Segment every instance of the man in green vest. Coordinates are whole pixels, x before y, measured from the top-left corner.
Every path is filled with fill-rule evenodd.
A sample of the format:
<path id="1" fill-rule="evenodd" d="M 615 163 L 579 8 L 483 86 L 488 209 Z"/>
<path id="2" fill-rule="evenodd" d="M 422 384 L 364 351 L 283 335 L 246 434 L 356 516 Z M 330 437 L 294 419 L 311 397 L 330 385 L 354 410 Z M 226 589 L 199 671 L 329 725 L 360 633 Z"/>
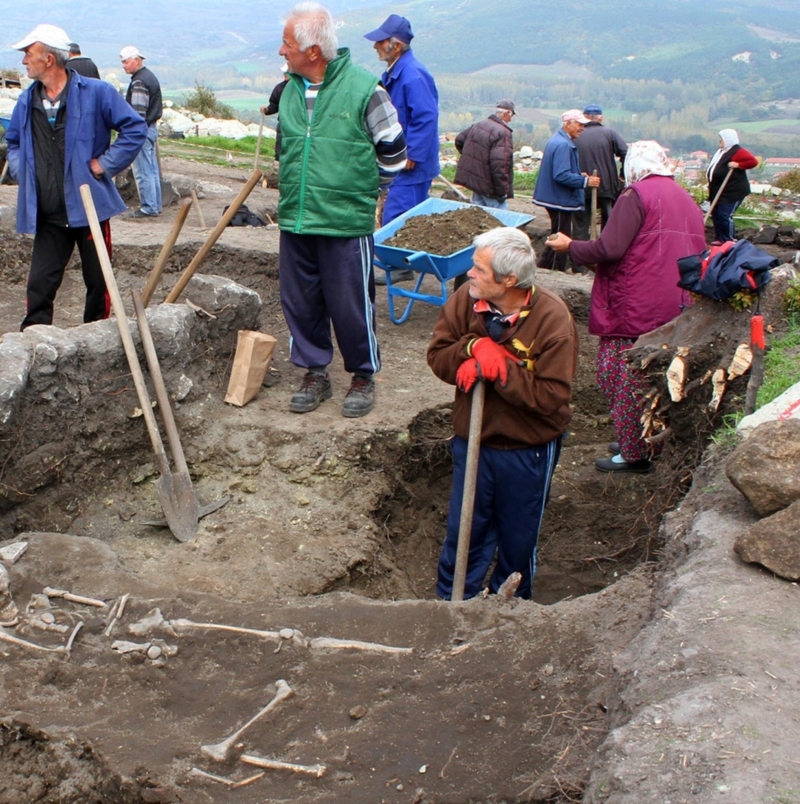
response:
<path id="1" fill-rule="evenodd" d="M 406 165 L 406 144 L 394 105 L 376 77 L 351 62 L 349 49 L 339 49 L 333 17 L 324 7 L 312 1 L 294 6 L 285 22 L 280 54 L 288 64 L 289 79 L 280 101 L 282 136 L 280 192 L 278 215 L 281 232 L 279 259 L 281 303 L 291 336 L 291 361 L 307 371 L 297 392 L 291 397 L 290 410 L 299 414 L 312 411 L 334 394 L 327 370 L 333 358 L 332 325 L 347 373 L 352 374 L 352 382 L 343 402 L 342 416 L 356 418 L 372 411 L 375 394 L 374 374 L 381 368 L 375 323 L 375 288 L 373 267 L 375 214 L 378 195 Z"/>

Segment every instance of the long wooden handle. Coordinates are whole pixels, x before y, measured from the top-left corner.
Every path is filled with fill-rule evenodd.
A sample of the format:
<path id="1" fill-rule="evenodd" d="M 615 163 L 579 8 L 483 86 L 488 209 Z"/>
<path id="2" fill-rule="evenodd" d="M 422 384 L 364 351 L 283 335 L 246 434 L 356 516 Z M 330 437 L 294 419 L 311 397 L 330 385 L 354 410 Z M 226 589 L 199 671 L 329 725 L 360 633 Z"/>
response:
<path id="1" fill-rule="evenodd" d="M 154 451 L 159 470 L 163 474 L 169 474 L 169 467 L 161 438 L 129 326 L 127 317 L 113 271 L 91 194 L 90 185 L 84 184 L 79 188 L 108 291 L 142 411 Z"/>
<path id="2" fill-rule="evenodd" d="M 264 120 L 265 116 L 262 110 L 260 117 L 258 135 L 255 152 L 254 163 L 254 170 L 258 170 L 258 166 L 262 139 Z"/>
<path id="3" fill-rule="evenodd" d="M 470 201 L 466 195 L 453 184 L 445 177 L 441 174 L 438 174 L 438 179 L 445 183 L 448 187 L 456 193 L 464 202 L 470 203 Z"/>
<path id="4" fill-rule="evenodd" d="M 172 251 L 192 205 L 192 197 L 182 199 L 176 218 L 169 236 L 163 247 L 151 272 L 141 295 L 144 307 L 148 305 L 159 282 L 168 258 Z"/>
<path id="5" fill-rule="evenodd" d="M 711 215 L 733 172 L 734 168 L 729 168 L 728 172 L 712 202 L 707 213 L 704 215 L 704 226 L 708 219 Z"/>
<path id="6" fill-rule="evenodd" d="M 478 466 L 480 453 L 480 445 L 485 393 L 485 383 L 479 380 L 473 387 L 464 484 L 452 594 L 451 599 L 457 602 L 463 600 L 470 544 Z"/>
<path id="7" fill-rule="evenodd" d="M 178 298 L 190 280 L 213 246 L 224 231 L 228 224 L 263 175 L 260 170 L 254 170 L 247 182 L 235 199 L 225 212 L 221 219 L 209 235 L 205 242 L 191 262 L 184 271 L 175 286 L 165 299 L 166 303 L 174 303 Z"/>
<path id="8" fill-rule="evenodd" d="M 597 187 L 591 187 L 591 197 L 590 238 L 592 241 L 597 239 L 597 219 L 596 221 L 597 211 L 598 191 Z M 595 169 L 592 175 L 597 177 L 597 170 Z"/>
<path id="9" fill-rule="evenodd" d="M 165 428 L 176 471 L 182 474 L 188 475 L 188 469 L 171 406 L 168 393 L 163 378 L 141 295 L 137 289 L 131 290 L 141 340 L 144 350 L 148 367 Z"/>

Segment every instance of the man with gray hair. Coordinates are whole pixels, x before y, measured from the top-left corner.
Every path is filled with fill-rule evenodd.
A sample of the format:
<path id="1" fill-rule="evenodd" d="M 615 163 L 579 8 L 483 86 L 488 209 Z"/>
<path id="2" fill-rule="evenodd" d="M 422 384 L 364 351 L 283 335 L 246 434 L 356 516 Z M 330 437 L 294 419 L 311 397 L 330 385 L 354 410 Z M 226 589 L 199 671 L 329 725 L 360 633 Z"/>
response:
<path id="1" fill-rule="evenodd" d="M 469 394 L 476 382 L 485 382 L 485 406 L 480 435 L 481 446 L 464 598 L 478 595 L 496 552 L 498 561 L 487 585 L 493 594 L 514 571 L 522 576 L 516 595 L 531 599 L 539 530 L 552 476 L 559 457 L 562 438 L 571 417 L 570 396 L 578 359 L 578 340 L 576 326 L 565 303 L 551 291 L 534 285 L 535 255 L 528 236 L 516 229 L 500 227 L 475 237 L 473 265 L 467 274 L 469 281 L 449 298 L 439 315 L 428 350 L 428 362 L 436 377 L 456 387 L 453 415 L 454 438 L 452 444 L 454 472 L 445 540 L 439 562 L 436 594 L 447 600 L 452 596 L 465 473 L 471 402 Z"/>
<path id="2" fill-rule="evenodd" d="M 513 141 L 510 123 L 515 113 L 515 104 L 509 99 L 500 99 L 493 114 L 457 134 L 454 144 L 460 155 L 454 181 L 472 190 L 472 204 L 507 210 L 507 198 L 513 198 Z"/>
<path id="3" fill-rule="evenodd" d="M 27 292 L 27 312 L 20 329 L 35 324 L 52 324 L 55 297 L 76 244 L 79 249 L 86 292 L 84 322 L 108 318 L 110 311 L 110 300 L 80 194 L 81 185 L 89 185 L 109 254 L 111 250 L 110 218 L 126 210 L 112 178 L 130 165 L 146 140 L 146 124 L 109 83 L 86 78 L 67 67 L 70 39 L 60 27 L 42 23 L 12 47 L 25 52 L 22 62 L 32 83 L 17 101 L 7 133 L 9 171 L 19 184 L 17 203 L 17 232 L 35 234 Z M 111 130 L 118 132 L 112 145 Z"/>
<path id="4" fill-rule="evenodd" d="M 571 109 L 561 115 L 561 126 L 547 142 L 537 176 L 533 196 L 533 203 L 546 208 L 550 218 L 552 234 L 560 232 L 571 236 L 573 215 L 584 209 L 584 188 L 600 187 L 600 176 L 591 176 L 581 172 L 577 147 L 575 143 L 589 121 L 579 109 Z M 567 270 L 567 256 L 555 253 L 546 245 L 538 265 L 563 272 Z M 578 272 L 586 273 L 586 266 L 578 266 Z"/>
<path id="5" fill-rule="evenodd" d="M 373 409 L 375 393 L 374 376 L 381 367 L 376 331 L 373 233 L 378 194 L 406 164 L 405 137 L 388 94 L 371 73 L 353 64 L 347 48 L 337 49 L 336 25 L 330 13 L 318 3 L 306 2 L 294 7 L 286 20 L 279 54 L 287 61 L 289 80 L 279 102 L 282 132 L 280 194 L 278 215 L 280 230 L 279 266 L 281 303 L 291 335 L 291 361 L 306 371 L 300 387 L 289 402 L 292 413 L 311 412 L 334 393 L 327 369 L 333 358 L 332 324 L 347 373 L 352 373 L 352 382 L 343 402 L 342 415 L 351 418 L 364 416 Z"/>
<path id="6" fill-rule="evenodd" d="M 601 214 L 602 229 L 606 227 L 611 210 L 622 189 L 624 181 L 624 161 L 629 147 L 617 132 L 603 125 L 604 116 L 601 107 L 596 104 L 590 104 L 585 107 L 583 112 L 588 121 L 576 143 L 581 171 L 588 176 L 595 173 L 600 179 L 600 183 L 596 190 L 598 207 Z M 573 239 L 588 241 L 590 238 L 592 198 L 592 189 L 588 187 L 585 191 L 585 205 L 583 210 L 574 213 L 573 224 Z"/>

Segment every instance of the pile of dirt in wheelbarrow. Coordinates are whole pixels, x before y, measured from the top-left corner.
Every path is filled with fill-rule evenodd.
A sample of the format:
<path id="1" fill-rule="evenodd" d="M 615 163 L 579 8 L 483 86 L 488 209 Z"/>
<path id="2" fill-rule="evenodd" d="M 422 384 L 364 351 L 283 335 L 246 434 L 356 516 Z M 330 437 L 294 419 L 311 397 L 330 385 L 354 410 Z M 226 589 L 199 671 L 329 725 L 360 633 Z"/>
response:
<path id="1" fill-rule="evenodd" d="M 495 216 L 476 206 L 428 215 L 410 217 L 394 236 L 384 241 L 383 245 L 416 252 L 421 251 L 437 255 L 447 256 L 470 246 L 475 236 L 489 230 L 504 225 Z"/>

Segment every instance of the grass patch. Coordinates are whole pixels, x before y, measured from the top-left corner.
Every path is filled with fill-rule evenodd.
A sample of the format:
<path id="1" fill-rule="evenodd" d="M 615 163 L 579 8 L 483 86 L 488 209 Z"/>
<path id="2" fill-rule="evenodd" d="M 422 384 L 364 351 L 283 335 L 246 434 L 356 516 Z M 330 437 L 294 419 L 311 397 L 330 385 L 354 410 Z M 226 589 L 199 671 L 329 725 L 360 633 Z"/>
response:
<path id="1" fill-rule="evenodd" d="M 758 392 L 757 403 L 759 407 L 769 403 L 789 388 L 800 382 L 800 317 L 794 315 L 791 320 L 791 328 L 788 334 L 770 344 L 769 348 L 765 355 L 765 377 L 764 382 Z"/>
<path id="2" fill-rule="evenodd" d="M 514 187 L 515 191 L 523 191 L 532 192 L 534 188 L 538 171 L 534 171 L 523 173 L 514 171 Z M 456 166 L 449 165 L 443 167 L 440 174 L 452 182 L 455 180 Z"/>

